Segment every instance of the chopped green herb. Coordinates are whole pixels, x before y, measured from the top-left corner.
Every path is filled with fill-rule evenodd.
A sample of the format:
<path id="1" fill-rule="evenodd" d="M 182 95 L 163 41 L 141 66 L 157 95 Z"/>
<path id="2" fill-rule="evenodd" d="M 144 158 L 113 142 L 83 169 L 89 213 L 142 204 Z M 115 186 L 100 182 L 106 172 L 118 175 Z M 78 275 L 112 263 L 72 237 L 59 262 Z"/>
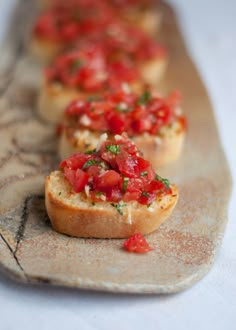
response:
<path id="1" fill-rule="evenodd" d="M 78 59 L 76 59 L 72 64 L 72 69 L 75 70 L 79 69 L 82 65 L 82 61 Z"/>
<path id="2" fill-rule="evenodd" d="M 138 105 L 143 105 L 147 104 L 151 97 L 151 95 L 149 91 L 145 91 L 139 98 L 137 102 Z"/>
<path id="3" fill-rule="evenodd" d="M 92 154 L 96 153 L 96 149 L 92 149 L 94 150 L 89 150 L 85 151 L 85 154 Z"/>
<path id="4" fill-rule="evenodd" d="M 82 168 L 83 170 L 93 165 L 95 165 L 99 163 L 98 161 L 91 159 L 87 161 L 86 161 L 83 166 Z"/>
<path id="5" fill-rule="evenodd" d="M 156 180 L 157 180 L 163 183 L 168 190 L 170 187 L 170 183 L 168 179 L 163 178 L 158 175 L 156 175 Z"/>
<path id="6" fill-rule="evenodd" d="M 62 193 L 63 192 L 59 192 L 58 195 L 60 196 Z"/>
<path id="7" fill-rule="evenodd" d="M 101 197 L 99 196 L 103 195 L 103 192 L 96 192 L 96 197 Z"/>
<path id="8" fill-rule="evenodd" d="M 147 176 L 148 174 L 148 172 L 146 171 L 144 171 L 140 173 L 140 176 Z"/>
<path id="9" fill-rule="evenodd" d="M 142 192 L 141 196 L 147 197 L 147 198 L 151 196 L 145 191 L 143 192 Z"/>
<path id="10" fill-rule="evenodd" d="M 122 187 L 123 192 L 126 192 L 129 180 L 129 178 L 125 177 L 124 176 Z"/>
<path id="11" fill-rule="evenodd" d="M 100 100 L 100 96 L 96 95 L 92 95 L 88 97 L 87 96 L 87 101 L 90 102 L 96 101 Z"/>
<path id="12" fill-rule="evenodd" d="M 107 145 L 106 148 L 108 150 L 114 154 L 116 155 L 119 154 L 120 150 L 120 145 Z"/>
<path id="13" fill-rule="evenodd" d="M 119 214 L 123 215 L 122 207 L 126 206 L 126 204 L 122 203 L 121 205 L 120 201 L 118 204 L 112 203 L 111 202 L 111 206 L 115 207 L 119 213 Z"/>

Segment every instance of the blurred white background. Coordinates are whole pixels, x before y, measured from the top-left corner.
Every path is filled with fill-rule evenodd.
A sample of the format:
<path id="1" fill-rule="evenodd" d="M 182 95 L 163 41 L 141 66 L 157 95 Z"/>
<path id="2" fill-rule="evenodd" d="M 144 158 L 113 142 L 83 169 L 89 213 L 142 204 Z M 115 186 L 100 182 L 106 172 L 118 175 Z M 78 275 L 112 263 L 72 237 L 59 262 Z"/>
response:
<path id="1" fill-rule="evenodd" d="M 104 329 L 130 329 L 167 330 L 171 329 L 190 330 L 232 330 L 236 329 L 236 241 L 235 237 L 236 229 L 236 193 L 234 188 L 229 210 L 229 221 L 221 250 L 211 272 L 202 280 L 190 289 L 180 294 L 165 296 L 140 296 L 114 295 L 68 290 L 61 288 L 52 288 L 41 286 L 26 286 L 10 281 L 0 273 L 0 330 L 22 329 L 26 330 L 63 329 L 77 329 L 81 330 Z M 182 30 L 190 53 L 202 76 L 212 101 L 218 127 L 224 149 L 228 158 L 234 180 L 236 179 L 236 0 L 169 0 L 176 8 Z M 11 9 L 16 0 L 0 0 L 0 41 L 3 38 Z"/>

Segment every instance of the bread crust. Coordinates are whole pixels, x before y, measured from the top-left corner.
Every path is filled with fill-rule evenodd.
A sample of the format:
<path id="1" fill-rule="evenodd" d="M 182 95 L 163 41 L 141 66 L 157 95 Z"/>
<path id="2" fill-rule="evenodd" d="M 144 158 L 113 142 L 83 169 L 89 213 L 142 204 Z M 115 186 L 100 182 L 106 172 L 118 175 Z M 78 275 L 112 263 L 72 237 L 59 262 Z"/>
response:
<path id="1" fill-rule="evenodd" d="M 55 230 L 61 233 L 77 237 L 112 238 L 126 238 L 136 233 L 149 234 L 158 228 L 167 218 L 173 210 L 177 202 L 179 193 L 176 186 L 172 184 L 172 194 L 161 197 L 148 208 L 146 205 L 142 205 L 137 202 L 130 202 L 122 208 L 123 215 L 119 214 L 117 210 L 107 202 L 100 202 L 93 205 L 88 201 L 81 199 L 81 194 L 74 193 L 69 183 L 64 177 L 63 173 L 59 171 L 54 171 L 46 179 L 45 198 L 47 211 L 52 225 Z"/>
<path id="2" fill-rule="evenodd" d="M 146 83 L 154 87 L 155 87 L 160 80 L 161 80 L 165 73 L 168 65 L 168 56 L 166 55 L 164 56 L 157 56 L 157 57 L 150 60 L 144 61 L 140 66 L 139 68 L 141 76 L 145 83 Z"/>
<path id="3" fill-rule="evenodd" d="M 64 47 L 64 45 L 58 42 L 48 41 L 41 38 L 38 38 L 34 36 L 33 35 L 29 43 L 29 48 L 30 52 L 33 56 L 35 58 L 40 62 L 44 64 L 50 63 L 57 55 L 63 51 Z"/>
<path id="4" fill-rule="evenodd" d="M 38 105 L 37 109 L 39 114 L 41 118 L 53 124 L 59 123 L 63 117 L 64 111 L 67 106 L 72 100 L 84 98 L 88 96 L 86 93 L 82 93 L 74 89 L 66 88 L 59 84 L 53 83 L 48 83 L 44 81 L 40 90 L 38 101 Z"/>
<path id="5" fill-rule="evenodd" d="M 176 160 L 180 155 L 182 149 L 185 136 L 185 130 L 178 124 L 177 127 L 167 128 L 161 136 L 156 136 L 145 134 L 131 138 L 132 140 L 138 147 L 143 153 L 144 158 L 150 161 L 154 168 L 160 167 L 172 162 Z M 67 158 L 72 154 L 78 151 L 83 152 L 86 150 L 96 148 L 100 135 L 99 133 L 83 129 L 80 130 L 72 127 L 66 127 L 63 131 L 59 143 L 59 155 L 61 159 Z"/>
<path id="6" fill-rule="evenodd" d="M 160 11 L 156 8 L 153 7 L 152 9 L 149 8 L 143 11 L 136 11 L 130 12 L 130 11 L 126 14 L 123 15 L 123 18 L 130 24 L 134 25 L 134 26 L 139 28 L 148 34 L 154 37 L 160 28 L 162 19 L 162 15 Z"/>

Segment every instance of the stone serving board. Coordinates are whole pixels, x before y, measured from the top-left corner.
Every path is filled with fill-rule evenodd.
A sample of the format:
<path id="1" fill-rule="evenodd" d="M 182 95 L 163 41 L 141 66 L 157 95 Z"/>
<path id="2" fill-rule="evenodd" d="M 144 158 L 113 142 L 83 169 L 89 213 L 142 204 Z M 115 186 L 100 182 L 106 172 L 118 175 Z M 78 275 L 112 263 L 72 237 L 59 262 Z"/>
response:
<path id="1" fill-rule="evenodd" d="M 206 91 L 192 62 L 188 55 L 172 9 L 166 4 L 162 2 L 163 26 L 158 36 L 171 50 L 170 62 L 166 76 L 159 87 L 162 92 L 167 92 L 178 87 L 183 95 L 183 105 L 188 121 L 188 134 L 181 158 L 172 165 L 159 169 L 160 174 L 169 178 L 179 186 L 180 199 L 172 216 L 155 232 L 146 238 L 155 251 L 143 255 L 129 254 L 122 249 L 123 240 L 113 239 L 78 239 L 59 234 L 52 230 L 44 205 L 44 177 L 59 163 L 56 154 L 57 143 L 53 128 L 40 120 L 35 112 L 38 88 L 40 80 L 40 67 L 35 64 L 27 51 L 27 40 L 32 22 L 35 12 L 34 3 L 30 0 L 24 0 L 16 7 L 5 43 L 1 50 L 0 69 L 0 209 L 0 266 L 10 276 L 27 283 L 41 282 L 78 288 L 116 292 L 145 293 L 172 293 L 188 288 L 203 277 L 211 268 L 222 240 L 227 220 L 227 209 L 231 188 L 231 178 L 218 135 L 212 110 Z"/>

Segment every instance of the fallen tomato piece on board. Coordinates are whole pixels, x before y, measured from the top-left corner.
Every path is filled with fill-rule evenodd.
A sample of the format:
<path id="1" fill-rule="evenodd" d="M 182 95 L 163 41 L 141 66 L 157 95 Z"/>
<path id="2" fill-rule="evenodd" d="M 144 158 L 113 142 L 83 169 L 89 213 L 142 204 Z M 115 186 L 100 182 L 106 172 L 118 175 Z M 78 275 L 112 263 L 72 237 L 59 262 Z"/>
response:
<path id="1" fill-rule="evenodd" d="M 153 250 L 153 248 L 151 248 L 144 237 L 139 233 L 137 233 L 129 238 L 123 243 L 123 247 L 129 252 L 140 253 L 146 253 Z"/>

